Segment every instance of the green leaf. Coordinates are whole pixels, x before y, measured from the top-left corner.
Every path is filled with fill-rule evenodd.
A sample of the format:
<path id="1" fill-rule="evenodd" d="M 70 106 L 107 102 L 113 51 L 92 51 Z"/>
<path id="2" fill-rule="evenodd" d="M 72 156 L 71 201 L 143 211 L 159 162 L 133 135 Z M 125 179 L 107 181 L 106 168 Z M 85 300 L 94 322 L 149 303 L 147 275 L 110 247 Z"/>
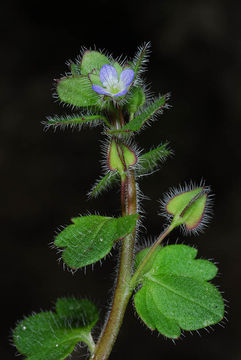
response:
<path id="1" fill-rule="evenodd" d="M 84 298 L 80 300 L 72 298 L 63 298 L 57 300 L 56 307 L 56 312 L 42 312 L 26 318 L 18 324 L 13 333 L 14 342 L 19 352 L 27 357 L 27 360 L 63 360 L 72 353 L 75 347 L 80 342 L 87 343 L 92 353 L 94 345 L 91 334 L 91 330 L 98 320 L 98 311 L 94 304 Z"/>
<path id="2" fill-rule="evenodd" d="M 97 262 L 108 254 L 113 246 L 114 242 L 124 237 L 132 231 L 136 225 L 136 223 L 139 215 L 135 214 L 117 218 L 106 217 L 97 215 L 92 215 L 75 218 L 72 219 L 73 224 L 66 227 L 56 238 L 54 242 L 55 246 L 65 248 L 62 255 L 63 261 L 72 268 L 77 269 L 88 265 Z"/>
<path id="3" fill-rule="evenodd" d="M 118 76 L 118 78 L 123 70 L 121 66 L 118 62 L 114 62 L 114 64 L 113 65 L 117 72 Z"/>
<path id="4" fill-rule="evenodd" d="M 80 74 L 80 72 L 79 65 L 73 62 L 71 62 L 69 66 L 70 66 L 70 69 L 73 76 L 79 76 Z"/>
<path id="5" fill-rule="evenodd" d="M 99 74 L 98 75 L 96 74 L 89 74 L 88 76 L 92 84 L 97 85 L 103 86 L 102 82 L 101 82 Z"/>
<path id="6" fill-rule="evenodd" d="M 103 54 L 100 53 L 96 51 L 86 51 L 83 56 L 82 61 L 80 66 L 81 74 L 86 75 L 87 75 L 95 70 L 99 71 L 103 65 L 110 64 L 110 62 L 108 58 Z"/>
<path id="7" fill-rule="evenodd" d="M 134 301 L 135 299 L 135 306 L 137 311 L 141 318 L 148 327 L 152 330 L 156 329 L 162 334 L 170 338 L 174 338 L 175 339 L 179 337 L 181 333 L 180 327 L 178 325 L 175 320 L 173 320 L 167 317 L 161 312 L 160 312 L 155 303 L 153 297 L 152 293 L 149 291 L 148 287 L 143 287 L 135 296 Z"/>
<path id="8" fill-rule="evenodd" d="M 88 115 L 85 114 L 81 115 L 75 115 L 59 116 L 47 117 L 47 121 L 45 122 L 44 123 L 46 129 L 50 128 L 51 127 L 57 128 L 58 127 L 64 128 L 69 127 L 74 128 L 72 127 L 77 127 L 81 129 L 83 125 L 96 126 L 103 123 L 103 122 L 109 126 L 110 126 L 109 122 L 108 121 L 104 116 L 100 114 L 94 115 Z"/>
<path id="9" fill-rule="evenodd" d="M 88 77 L 80 76 L 74 77 L 66 77 L 59 80 L 57 84 L 57 93 L 61 101 L 79 107 L 85 107 L 98 105 L 99 98 L 96 92 L 92 88 L 91 83 Z"/>
<path id="10" fill-rule="evenodd" d="M 197 330 L 219 322 L 224 317 L 224 305 L 221 295 L 212 283 L 207 282 L 216 276 L 217 270 L 216 266 L 207 260 L 199 259 L 195 259 L 197 254 L 197 250 L 185 245 L 172 245 L 158 248 L 151 259 L 151 266 L 146 266 L 144 274 L 140 280 L 142 287 L 134 296 L 134 301 L 137 312 L 141 318 L 152 331 L 156 329 L 162 334 L 171 338 L 179 338 L 181 330 Z M 145 249 L 137 255 L 136 266 L 140 264 L 148 249 Z"/>
<path id="11" fill-rule="evenodd" d="M 81 299 L 81 300 L 74 298 L 59 298 L 56 303 L 56 311 L 58 315 L 61 319 L 65 319 L 69 320 L 74 324 L 81 322 L 86 330 L 90 331 L 94 326 L 98 320 L 99 316 L 98 315 L 98 311 L 96 307 L 93 303 L 86 299 Z"/>
<path id="12" fill-rule="evenodd" d="M 146 65 L 150 51 L 150 42 L 148 42 L 141 46 L 139 47 L 137 52 L 132 63 L 132 66 L 131 66 L 135 73 L 135 78 L 139 75 L 144 71 L 146 70 Z"/>
<path id="13" fill-rule="evenodd" d="M 116 171 L 109 171 L 101 178 L 100 178 L 92 188 L 88 195 L 91 197 L 95 197 L 99 196 L 102 192 L 108 188 L 113 184 L 118 182 L 120 178 L 119 173 Z"/>
<path id="14" fill-rule="evenodd" d="M 118 130 L 109 130 L 108 132 L 112 134 L 114 134 L 119 133 L 124 135 L 127 134 L 134 132 L 139 131 L 144 124 L 156 115 L 161 112 L 164 106 L 166 105 L 167 95 L 164 95 L 152 102 L 150 105 L 145 108 L 141 114 L 135 117 L 128 123 Z"/>
<path id="15" fill-rule="evenodd" d="M 167 148 L 168 144 L 169 143 L 166 143 L 161 145 L 154 149 L 153 149 L 139 157 L 138 165 L 136 171 L 136 175 L 145 175 L 152 172 L 159 167 L 159 163 L 163 163 L 166 159 L 166 158 L 172 154 L 172 151 Z"/>
<path id="16" fill-rule="evenodd" d="M 136 113 L 140 107 L 144 105 L 145 101 L 145 94 L 142 88 L 143 87 L 134 87 L 132 90 L 130 97 L 128 97 L 128 101 L 126 105 L 126 107 L 129 113 L 132 115 Z"/>

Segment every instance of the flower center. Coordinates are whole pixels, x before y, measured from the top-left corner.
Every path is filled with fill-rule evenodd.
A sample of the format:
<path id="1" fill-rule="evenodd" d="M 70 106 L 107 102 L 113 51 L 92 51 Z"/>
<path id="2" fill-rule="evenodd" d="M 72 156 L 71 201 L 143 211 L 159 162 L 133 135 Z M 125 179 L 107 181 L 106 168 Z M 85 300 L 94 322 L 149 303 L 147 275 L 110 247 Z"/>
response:
<path id="1" fill-rule="evenodd" d="M 122 82 L 117 80 L 118 79 L 112 78 L 107 82 L 108 81 L 103 82 L 103 85 L 109 93 L 113 94 L 117 94 L 119 92 L 123 90 L 123 86 Z"/>

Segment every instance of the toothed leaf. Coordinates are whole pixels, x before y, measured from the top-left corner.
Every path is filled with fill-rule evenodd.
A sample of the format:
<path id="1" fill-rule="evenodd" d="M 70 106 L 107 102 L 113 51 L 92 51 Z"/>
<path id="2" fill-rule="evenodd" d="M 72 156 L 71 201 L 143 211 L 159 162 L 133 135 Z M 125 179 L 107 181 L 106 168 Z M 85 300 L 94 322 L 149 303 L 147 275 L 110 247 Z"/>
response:
<path id="1" fill-rule="evenodd" d="M 97 308 L 93 303 L 86 299 L 81 299 L 81 300 L 71 297 L 73 298 L 61 298 L 57 300 L 56 305 L 56 311 L 58 315 L 61 319 L 68 319 L 74 323 L 81 321 L 86 330 L 90 331 L 94 326 L 98 320 L 99 317 Z"/>
<path id="2" fill-rule="evenodd" d="M 139 157 L 138 168 L 137 166 L 136 173 L 137 175 L 141 175 L 150 173 L 159 167 L 159 163 L 161 163 L 165 161 L 167 157 L 171 154 L 171 150 L 167 149 L 168 143 L 158 146 L 160 147 L 155 148 L 144 154 Z"/>
<path id="3" fill-rule="evenodd" d="M 103 54 L 100 53 L 96 51 L 86 51 L 83 56 L 80 67 L 81 73 L 81 74 L 86 75 L 96 70 L 97 71 L 99 71 L 103 65 L 110 64 L 110 62 L 108 58 Z"/>
<path id="4" fill-rule="evenodd" d="M 77 269 L 97 262 L 108 254 L 113 246 L 114 242 L 124 237 L 132 231 L 136 225 L 136 223 L 139 215 L 135 214 L 118 218 L 114 218 L 95 215 L 84 216 L 72 219 L 73 224 L 66 227 L 55 239 L 54 244 L 58 247 L 64 248 L 62 256 L 63 261 L 69 266 L 74 269 Z"/>
<path id="5" fill-rule="evenodd" d="M 118 130 L 109 130 L 109 133 L 115 134 L 117 133 L 126 134 L 134 132 L 139 131 L 144 124 L 160 111 L 165 106 L 167 97 L 168 96 L 164 95 L 154 101 L 148 106 L 145 108 L 141 114 L 135 117 L 128 123 Z"/>
<path id="6" fill-rule="evenodd" d="M 68 127 L 77 127 L 81 128 L 83 124 L 84 125 L 95 126 L 104 122 L 104 123 L 108 123 L 107 119 L 102 115 L 99 114 L 95 115 L 86 115 L 82 114 L 84 115 L 76 115 L 58 116 L 48 117 L 46 122 L 44 123 L 46 128 L 52 127 L 56 128 L 59 127 L 63 128 Z"/>
<path id="7" fill-rule="evenodd" d="M 86 107 L 91 106 L 98 105 L 99 98 L 95 91 L 93 91 L 90 80 L 86 77 L 82 76 L 61 78 L 57 84 L 57 92 L 60 100 L 68 104 L 73 105 L 79 107 Z"/>
<path id="8" fill-rule="evenodd" d="M 199 259 L 195 259 L 197 254 L 197 250 L 185 245 L 172 245 L 158 248 L 151 259 L 151 266 L 147 266 L 140 281 L 142 286 L 137 292 L 134 297 L 134 303 L 138 314 L 148 327 L 153 330 L 157 329 L 160 333 L 170 338 L 178 338 L 182 330 L 197 330 L 218 323 L 224 317 L 224 304 L 221 295 L 213 284 L 210 283 L 206 280 L 210 280 L 216 275 L 217 271 L 216 266 L 207 260 Z M 148 250 L 146 249 L 137 255 L 136 266 L 139 265 Z"/>
<path id="9" fill-rule="evenodd" d="M 89 193 L 89 196 L 93 197 L 97 197 L 99 195 L 110 186 L 115 183 L 117 183 L 120 178 L 119 173 L 114 171 L 109 171 L 99 180 L 98 180 Z"/>
<path id="10" fill-rule="evenodd" d="M 132 115 L 136 113 L 140 107 L 144 105 L 145 101 L 145 94 L 142 88 L 140 87 L 134 87 L 131 94 L 126 105 L 126 107 L 129 113 Z"/>
<path id="11" fill-rule="evenodd" d="M 80 342 L 84 342 L 89 346 L 91 351 L 93 350 L 93 341 L 91 335 L 91 331 L 98 319 L 98 311 L 94 304 L 85 299 L 80 300 L 72 298 L 63 298 L 56 301 L 56 312 L 41 312 L 26 318 L 18 324 L 13 333 L 14 342 L 18 350 L 21 354 L 25 355 L 27 360 L 63 360 L 72 353 L 76 345 Z"/>
<path id="12" fill-rule="evenodd" d="M 178 325 L 176 321 L 165 316 L 158 308 L 153 298 L 152 292 L 150 290 L 147 286 L 140 289 L 136 294 L 134 298 L 134 302 L 136 310 L 140 317 L 147 326 L 152 330 L 156 330 L 160 333 L 169 338 L 175 339 L 179 337 L 181 333 L 180 327 Z"/>

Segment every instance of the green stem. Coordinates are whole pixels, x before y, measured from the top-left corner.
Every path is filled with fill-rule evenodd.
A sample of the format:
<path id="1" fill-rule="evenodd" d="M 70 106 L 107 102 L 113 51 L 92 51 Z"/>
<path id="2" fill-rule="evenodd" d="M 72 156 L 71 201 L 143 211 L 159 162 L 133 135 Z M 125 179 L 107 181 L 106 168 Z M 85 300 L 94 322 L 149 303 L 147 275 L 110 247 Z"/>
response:
<path id="1" fill-rule="evenodd" d="M 81 341 L 84 341 L 88 346 L 91 353 L 92 354 L 94 353 L 95 347 L 95 343 L 93 339 L 91 334 L 89 333 L 87 333 L 84 339 L 82 338 L 81 337 Z"/>
<path id="2" fill-rule="evenodd" d="M 127 235 L 122 241 L 121 248 L 120 261 L 116 286 L 111 310 L 103 330 L 101 334 L 93 354 L 91 357 L 92 360 L 104 360 L 108 359 L 119 332 L 127 305 L 132 293 L 132 289 L 130 286 L 130 282 L 132 274 L 135 238 L 135 229 L 131 234 Z M 134 172 L 133 170 L 129 170 L 123 183 L 121 189 L 122 215 L 130 215 L 136 213 L 136 186 Z"/>
<path id="3" fill-rule="evenodd" d="M 171 224 L 162 232 L 156 241 L 152 246 L 148 252 L 142 260 L 137 269 L 133 275 L 131 280 L 130 282 L 130 286 L 132 289 L 133 290 L 136 286 L 138 282 L 138 281 L 142 275 L 142 273 L 146 265 L 152 256 L 156 249 L 168 234 L 172 231 L 175 226 L 172 224 Z"/>

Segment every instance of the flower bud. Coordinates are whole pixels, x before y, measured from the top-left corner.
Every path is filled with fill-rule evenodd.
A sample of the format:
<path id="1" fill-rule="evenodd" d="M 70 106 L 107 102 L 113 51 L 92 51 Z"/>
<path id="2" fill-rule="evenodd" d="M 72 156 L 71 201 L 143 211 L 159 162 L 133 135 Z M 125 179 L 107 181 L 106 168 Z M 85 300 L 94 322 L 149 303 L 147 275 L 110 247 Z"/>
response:
<path id="1" fill-rule="evenodd" d="M 129 147 L 121 142 L 118 141 L 114 139 L 113 138 L 109 146 L 108 153 L 108 159 L 107 157 L 108 165 L 109 169 L 113 171 L 117 170 L 119 173 L 122 177 L 129 167 L 135 165 L 137 161 L 137 157 L 134 151 Z"/>
<path id="2" fill-rule="evenodd" d="M 167 193 L 164 200 L 162 203 L 162 208 L 165 212 L 165 216 L 169 219 L 171 219 L 171 227 L 175 228 L 177 226 L 181 225 L 182 229 L 186 232 L 192 232 L 196 233 L 202 230 L 206 226 L 208 221 L 210 217 L 210 188 L 202 185 L 198 186 L 190 185 L 184 188 L 174 189 L 168 194 Z"/>

